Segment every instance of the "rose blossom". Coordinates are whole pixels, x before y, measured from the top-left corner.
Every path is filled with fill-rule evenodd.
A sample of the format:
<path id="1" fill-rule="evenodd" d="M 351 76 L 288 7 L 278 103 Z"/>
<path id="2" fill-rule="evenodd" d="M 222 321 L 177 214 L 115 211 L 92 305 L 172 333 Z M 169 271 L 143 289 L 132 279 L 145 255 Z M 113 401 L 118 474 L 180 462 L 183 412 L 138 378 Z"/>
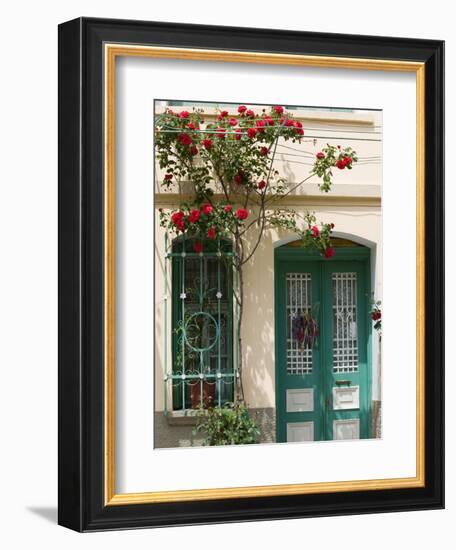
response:
<path id="1" fill-rule="evenodd" d="M 260 154 L 263 156 L 267 156 L 268 152 L 269 152 L 269 148 L 265 146 L 262 146 L 260 149 Z"/>
<path id="2" fill-rule="evenodd" d="M 339 159 L 336 163 L 337 168 L 341 169 L 341 170 L 345 168 L 346 166 L 346 164 L 343 159 Z"/>
<path id="3" fill-rule="evenodd" d="M 184 212 L 180 211 L 179 211 L 172 214 L 171 217 L 172 222 L 177 228 L 178 229 L 182 231 L 184 230 Z"/>
<path id="4" fill-rule="evenodd" d="M 192 146 L 190 149 L 191 154 L 194 156 L 198 154 L 198 148 L 196 146 Z"/>
<path id="5" fill-rule="evenodd" d="M 228 213 L 231 212 L 232 208 L 232 206 L 230 205 L 225 205 L 224 207 L 224 211 Z"/>
<path id="6" fill-rule="evenodd" d="M 173 178 L 173 174 L 165 174 L 164 179 L 168 181 L 169 181 Z"/>
<path id="7" fill-rule="evenodd" d="M 260 132 L 264 132 L 265 122 L 263 119 L 258 119 L 256 122 L 256 126 Z"/>
<path id="8" fill-rule="evenodd" d="M 278 114 L 282 114 L 284 111 L 284 107 L 282 106 L 273 106 L 273 110 Z"/>
<path id="9" fill-rule="evenodd" d="M 266 187 L 266 181 L 264 180 L 260 180 L 262 181 L 259 181 L 257 185 L 258 189 L 260 189 L 260 190 Z"/>
<path id="10" fill-rule="evenodd" d="M 200 218 L 200 211 L 196 209 L 193 209 L 190 213 L 188 217 L 189 224 L 190 223 L 196 223 Z"/>
<path id="11" fill-rule="evenodd" d="M 179 141 L 182 145 L 189 145 L 192 143 L 192 139 L 188 134 L 184 133 L 180 133 L 178 137 Z"/>
<path id="12" fill-rule="evenodd" d="M 316 158 L 320 160 L 324 158 L 325 158 L 325 154 L 323 152 L 319 152 L 316 154 Z"/>
<path id="13" fill-rule="evenodd" d="M 237 123 L 238 122 L 236 118 L 232 117 L 233 118 L 230 118 L 228 122 L 230 126 L 235 126 Z"/>
<path id="14" fill-rule="evenodd" d="M 241 208 L 236 211 L 236 215 L 239 220 L 245 220 L 248 216 L 249 215 L 247 210 L 242 208 Z"/>
<path id="15" fill-rule="evenodd" d="M 193 244 L 193 249 L 195 253 L 199 253 L 203 252 L 203 244 L 199 241 L 195 241 Z"/>
<path id="16" fill-rule="evenodd" d="M 247 133 L 248 137 L 252 139 L 257 135 L 257 130 L 254 128 L 248 128 Z"/>
<path id="17" fill-rule="evenodd" d="M 215 228 L 211 227 L 210 227 L 207 232 L 207 237 L 212 240 L 214 240 L 216 236 L 216 233 Z"/>
<path id="18" fill-rule="evenodd" d="M 213 211 L 213 207 L 209 204 L 205 204 L 201 206 L 201 210 L 203 214 L 207 216 L 208 215 Z"/>
<path id="19" fill-rule="evenodd" d="M 238 112 L 241 114 L 245 113 L 247 111 L 247 107 L 244 105 L 242 105 L 238 107 Z"/>
<path id="20" fill-rule="evenodd" d="M 207 139 L 202 140 L 202 144 L 207 151 L 211 150 L 212 146 L 212 141 L 210 139 L 206 138 Z"/>
<path id="21" fill-rule="evenodd" d="M 235 134 L 235 139 L 240 141 L 242 133 L 242 129 L 240 128 L 235 128 L 234 130 Z"/>
<path id="22" fill-rule="evenodd" d="M 220 127 L 216 129 L 216 137 L 220 139 L 224 139 L 225 138 L 225 134 L 226 130 L 224 128 L 220 128 Z"/>
<path id="23" fill-rule="evenodd" d="M 223 111 L 222 110 L 218 116 L 218 119 L 221 120 L 224 118 L 226 118 L 228 115 L 228 111 L 224 110 Z"/>
<path id="24" fill-rule="evenodd" d="M 189 118 L 189 112 L 184 110 L 185 111 L 182 111 L 178 114 L 179 118 Z"/>
<path id="25" fill-rule="evenodd" d="M 335 252 L 335 248 L 333 247 L 329 247 L 324 250 L 324 255 L 326 258 L 330 258 L 334 256 Z"/>
<path id="26" fill-rule="evenodd" d="M 249 111 L 248 109 L 245 113 L 245 115 L 248 117 L 254 117 L 255 115 L 254 111 L 249 109 Z"/>
<path id="27" fill-rule="evenodd" d="M 312 233 L 314 238 L 318 237 L 319 233 L 319 231 L 318 227 L 314 226 L 312 226 L 311 229 Z"/>
<path id="28" fill-rule="evenodd" d="M 196 128 L 194 123 L 192 122 L 191 122 L 187 124 L 187 128 L 192 129 L 190 130 L 195 130 Z"/>

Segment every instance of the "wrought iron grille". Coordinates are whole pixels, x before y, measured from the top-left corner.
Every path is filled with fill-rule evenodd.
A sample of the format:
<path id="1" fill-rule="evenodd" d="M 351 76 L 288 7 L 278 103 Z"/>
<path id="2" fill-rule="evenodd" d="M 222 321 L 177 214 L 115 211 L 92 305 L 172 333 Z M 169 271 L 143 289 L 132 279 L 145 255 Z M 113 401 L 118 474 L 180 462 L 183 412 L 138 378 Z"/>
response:
<path id="1" fill-rule="evenodd" d="M 294 338 L 292 332 L 293 320 L 296 315 L 303 315 L 311 312 L 312 308 L 312 298 L 311 277 L 311 273 L 286 273 L 286 293 L 287 299 L 286 303 L 287 313 L 287 374 L 310 374 L 312 371 L 312 348 L 301 346 L 298 341 Z"/>
<path id="2" fill-rule="evenodd" d="M 171 270 L 171 332 L 172 354 L 170 365 L 165 359 L 165 414 L 171 408 L 175 411 L 181 411 L 185 414 L 201 407 L 222 406 L 227 402 L 233 400 L 234 384 L 238 372 L 233 359 L 233 329 L 235 325 L 233 311 L 233 256 L 231 243 L 227 240 L 207 241 L 203 243 L 204 252 L 194 252 L 194 240 L 181 237 L 174 240 L 165 258 L 165 275 Z M 169 330 L 165 330 L 165 341 Z M 171 407 L 167 406 L 172 398 Z"/>
<path id="3" fill-rule="evenodd" d="M 357 326 L 357 274 L 353 272 L 338 272 L 332 274 L 333 302 L 333 372 L 358 372 L 358 349 Z"/>

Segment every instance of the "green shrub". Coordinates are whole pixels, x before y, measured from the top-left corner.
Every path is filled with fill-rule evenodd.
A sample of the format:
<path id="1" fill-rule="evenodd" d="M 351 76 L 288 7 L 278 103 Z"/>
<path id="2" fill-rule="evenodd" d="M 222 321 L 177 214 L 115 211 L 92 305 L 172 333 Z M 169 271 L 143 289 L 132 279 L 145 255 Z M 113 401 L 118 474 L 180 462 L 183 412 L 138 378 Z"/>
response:
<path id="1" fill-rule="evenodd" d="M 206 446 L 248 444 L 257 443 L 260 434 L 260 430 L 254 420 L 249 417 L 247 406 L 240 404 L 228 403 L 223 407 L 219 408 L 215 407 L 206 410 L 200 409 L 197 414 L 198 419 L 194 434 L 201 432 L 206 435 L 202 444 Z"/>

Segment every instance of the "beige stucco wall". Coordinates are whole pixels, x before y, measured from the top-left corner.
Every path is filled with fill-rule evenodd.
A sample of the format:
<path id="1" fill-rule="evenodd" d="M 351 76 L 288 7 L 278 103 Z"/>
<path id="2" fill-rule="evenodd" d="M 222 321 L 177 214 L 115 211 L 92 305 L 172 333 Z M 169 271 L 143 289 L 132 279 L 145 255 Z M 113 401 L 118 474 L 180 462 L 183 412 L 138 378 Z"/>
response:
<path id="1" fill-rule="evenodd" d="M 376 299 L 381 299 L 382 290 L 381 221 L 381 164 L 377 162 L 366 162 L 350 171 L 338 171 L 334 176 L 335 185 L 330 194 L 319 193 L 316 179 L 302 186 L 301 190 L 287 199 L 287 204 L 303 215 L 307 211 L 314 211 L 318 221 L 333 222 L 335 226 L 334 235 L 352 239 L 371 248 L 372 277 L 371 288 L 375 290 Z M 250 407 L 275 407 L 274 314 L 274 248 L 297 237 L 283 232 L 267 231 L 257 252 L 244 268 L 245 296 L 243 331 L 244 364 L 243 377 L 246 400 Z M 164 258 L 164 231 L 159 225 L 157 214 L 156 218 L 155 259 L 155 311 L 156 315 L 155 348 L 155 407 L 157 411 L 163 410 L 164 400 L 163 380 L 164 372 L 164 333 L 171 334 L 170 319 L 171 308 L 170 289 L 165 289 Z M 290 186 L 304 178 L 311 168 L 307 165 L 288 163 L 293 157 L 284 157 L 277 166 L 288 178 Z M 349 144 L 364 158 L 381 158 L 381 143 L 368 141 L 353 142 Z M 381 126 L 381 113 L 345 114 L 346 129 L 352 129 L 356 118 L 369 121 L 369 126 L 376 129 Z M 380 368 L 377 362 L 377 342 L 374 334 L 373 343 L 373 399 L 378 398 L 379 390 Z M 156 193 L 156 207 L 172 207 L 178 204 L 178 196 L 168 194 Z M 300 145 L 294 144 L 293 148 L 301 148 L 303 152 L 320 149 L 323 140 Z M 167 337 L 168 369 L 171 356 L 171 338 Z M 343 115 L 335 126 L 343 132 Z M 165 307 L 168 307 L 168 326 L 165 327 Z M 314 129 L 318 121 L 307 119 Z M 323 113 L 327 118 L 331 115 Z"/>

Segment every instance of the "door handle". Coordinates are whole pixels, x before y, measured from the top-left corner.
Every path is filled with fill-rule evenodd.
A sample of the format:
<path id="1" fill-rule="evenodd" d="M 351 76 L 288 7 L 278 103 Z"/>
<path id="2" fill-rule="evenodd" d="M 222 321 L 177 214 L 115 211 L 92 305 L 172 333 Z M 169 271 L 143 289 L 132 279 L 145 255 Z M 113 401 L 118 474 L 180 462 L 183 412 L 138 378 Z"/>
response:
<path id="1" fill-rule="evenodd" d="M 339 380 L 335 381 L 335 383 L 337 386 L 347 385 L 349 386 L 351 385 L 351 381 L 349 380 Z"/>

